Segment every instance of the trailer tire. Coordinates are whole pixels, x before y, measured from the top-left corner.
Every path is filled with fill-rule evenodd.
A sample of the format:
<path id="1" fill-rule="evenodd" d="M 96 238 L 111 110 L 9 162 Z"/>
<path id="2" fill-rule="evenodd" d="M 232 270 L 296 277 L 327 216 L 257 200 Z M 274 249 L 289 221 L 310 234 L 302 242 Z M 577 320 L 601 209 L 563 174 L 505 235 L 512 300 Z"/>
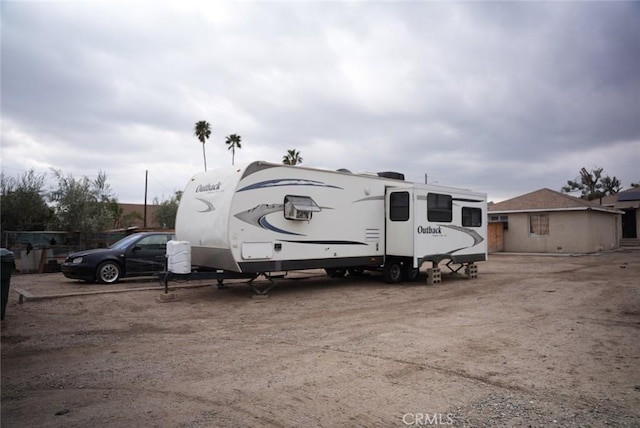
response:
<path id="1" fill-rule="evenodd" d="M 344 268 L 326 268 L 325 270 L 328 276 L 332 278 L 337 278 L 344 277 L 346 273 L 346 269 Z"/>
<path id="2" fill-rule="evenodd" d="M 347 269 L 349 276 L 362 276 L 364 273 L 364 268 L 360 267 L 353 267 Z"/>
<path id="3" fill-rule="evenodd" d="M 410 266 L 408 266 L 403 268 L 402 277 L 403 275 L 403 280 L 410 282 L 416 281 L 419 275 L 419 270 L 418 268 L 414 268 Z"/>
<path id="4" fill-rule="evenodd" d="M 403 272 L 401 264 L 399 261 L 390 261 L 384 265 L 383 270 L 383 275 L 386 283 L 399 283 L 402 279 L 402 272 Z"/>

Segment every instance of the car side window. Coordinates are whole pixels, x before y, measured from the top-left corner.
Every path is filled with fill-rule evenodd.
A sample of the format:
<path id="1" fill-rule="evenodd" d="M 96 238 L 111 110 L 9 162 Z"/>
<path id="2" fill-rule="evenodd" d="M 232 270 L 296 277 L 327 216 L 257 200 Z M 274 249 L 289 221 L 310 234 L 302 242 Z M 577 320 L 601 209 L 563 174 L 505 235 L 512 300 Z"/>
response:
<path id="1" fill-rule="evenodd" d="M 166 248 L 167 236 L 163 235 L 152 235 L 144 238 L 139 241 L 137 245 L 138 246 L 143 249 L 152 250 L 161 250 Z"/>

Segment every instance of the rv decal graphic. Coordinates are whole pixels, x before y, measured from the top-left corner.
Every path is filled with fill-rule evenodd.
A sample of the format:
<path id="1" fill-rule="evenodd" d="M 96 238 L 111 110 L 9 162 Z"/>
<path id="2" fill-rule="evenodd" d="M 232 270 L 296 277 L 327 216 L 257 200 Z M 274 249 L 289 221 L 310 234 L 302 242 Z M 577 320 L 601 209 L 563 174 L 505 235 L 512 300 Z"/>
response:
<path id="1" fill-rule="evenodd" d="M 265 216 L 262 217 L 257 220 L 259 224 L 262 228 L 270 230 L 279 233 L 293 235 L 300 235 L 305 236 L 303 234 L 288 231 L 278 228 L 274 226 L 268 222 Z"/>
<path id="2" fill-rule="evenodd" d="M 353 203 L 369 201 L 384 201 L 384 196 L 369 196 L 371 197 L 367 197 L 363 198 L 353 201 Z"/>
<path id="3" fill-rule="evenodd" d="M 472 237 L 474 241 L 473 245 L 471 246 L 474 246 L 478 244 L 484 240 L 484 238 L 474 230 L 466 228 L 460 226 L 450 225 L 440 225 L 443 227 L 448 228 L 465 233 Z"/>
<path id="4" fill-rule="evenodd" d="M 443 227 L 458 231 L 465 233 L 473 238 L 474 241 L 472 246 L 458 248 L 450 251 L 446 254 L 453 254 L 458 251 L 475 246 L 483 241 L 485 239 L 481 236 L 475 231 L 470 229 L 458 226 L 450 225 L 440 225 Z"/>
<path id="5" fill-rule="evenodd" d="M 304 244 L 329 245 L 367 245 L 366 243 L 354 241 L 330 240 L 278 240 L 284 242 Z"/>
<path id="6" fill-rule="evenodd" d="M 264 181 L 246 186 L 236 191 L 238 192 L 266 188 L 288 186 L 301 186 L 324 187 L 328 188 L 343 189 L 337 186 L 327 184 L 319 181 L 303 179 L 275 179 L 271 180 Z"/>
<path id="7" fill-rule="evenodd" d="M 483 200 L 474 199 L 466 198 L 454 198 L 456 197 L 452 198 L 453 201 L 466 202 L 473 202 L 480 203 L 485 201 Z"/>
<path id="8" fill-rule="evenodd" d="M 266 217 L 269 214 L 283 210 L 283 204 L 260 204 L 248 210 L 235 214 L 235 217 L 251 225 L 276 232 L 291 235 L 300 235 L 304 236 L 303 234 L 287 231 L 276 227 L 269 223 Z"/>
<path id="9" fill-rule="evenodd" d="M 462 198 L 458 198 L 454 197 L 453 196 L 452 201 L 464 202 L 481 203 L 482 203 L 485 201 L 480 199 Z M 427 199 L 427 195 L 418 195 L 416 200 L 424 201 L 428 200 Z M 458 205 L 456 204 L 456 206 L 460 206 Z"/>
<path id="10" fill-rule="evenodd" d="M 206 212 L 210 212 L 215 210 L 215 208 L 211 202 L 201 198 L 194 198 L 200 201 L 206 205 L 206 208 L 202 209 L 197 211 L 203 213 Z"/>

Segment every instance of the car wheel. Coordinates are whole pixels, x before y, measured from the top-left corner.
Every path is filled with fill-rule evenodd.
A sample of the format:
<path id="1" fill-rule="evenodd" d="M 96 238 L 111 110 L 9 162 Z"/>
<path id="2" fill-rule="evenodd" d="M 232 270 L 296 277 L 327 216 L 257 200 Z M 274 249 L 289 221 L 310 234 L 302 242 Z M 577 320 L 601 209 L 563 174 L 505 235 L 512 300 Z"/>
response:
<path id="1" fill-rule="evenodd" d="M 98 282 L 105 284 L 113 284 L 119 281 L 121 274 L 121 268 L 116 262 L 108 261 L 100 264 L 96 272 L 96 277 Z"/>
<path id="2" fill-rule="evenodd" d="M 384 265 L 383 272 L 384 278 L 387 283 L 399 283 L 402 278 L 402 268 L 400 262 L 394 261 L 390 261 Z"/>

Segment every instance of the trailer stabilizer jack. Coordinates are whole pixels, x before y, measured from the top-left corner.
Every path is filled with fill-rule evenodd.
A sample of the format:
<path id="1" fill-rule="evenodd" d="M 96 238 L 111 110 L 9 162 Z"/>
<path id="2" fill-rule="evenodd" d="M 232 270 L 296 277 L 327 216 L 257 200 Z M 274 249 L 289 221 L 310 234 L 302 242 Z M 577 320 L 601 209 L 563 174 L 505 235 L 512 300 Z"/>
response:
<path id="1" fill-rule="evenodd" d="M 477 265 L 473 262 L 463 263 L 454 263 L 451 261 L 446 262 L 446 267 L 450 270 L 451 274 L 459 274 L 460 270 L 464 268 L 464 274 L 467 279 L 473 279 L 477 278 L 478 274 L 478 269 Z"/>

